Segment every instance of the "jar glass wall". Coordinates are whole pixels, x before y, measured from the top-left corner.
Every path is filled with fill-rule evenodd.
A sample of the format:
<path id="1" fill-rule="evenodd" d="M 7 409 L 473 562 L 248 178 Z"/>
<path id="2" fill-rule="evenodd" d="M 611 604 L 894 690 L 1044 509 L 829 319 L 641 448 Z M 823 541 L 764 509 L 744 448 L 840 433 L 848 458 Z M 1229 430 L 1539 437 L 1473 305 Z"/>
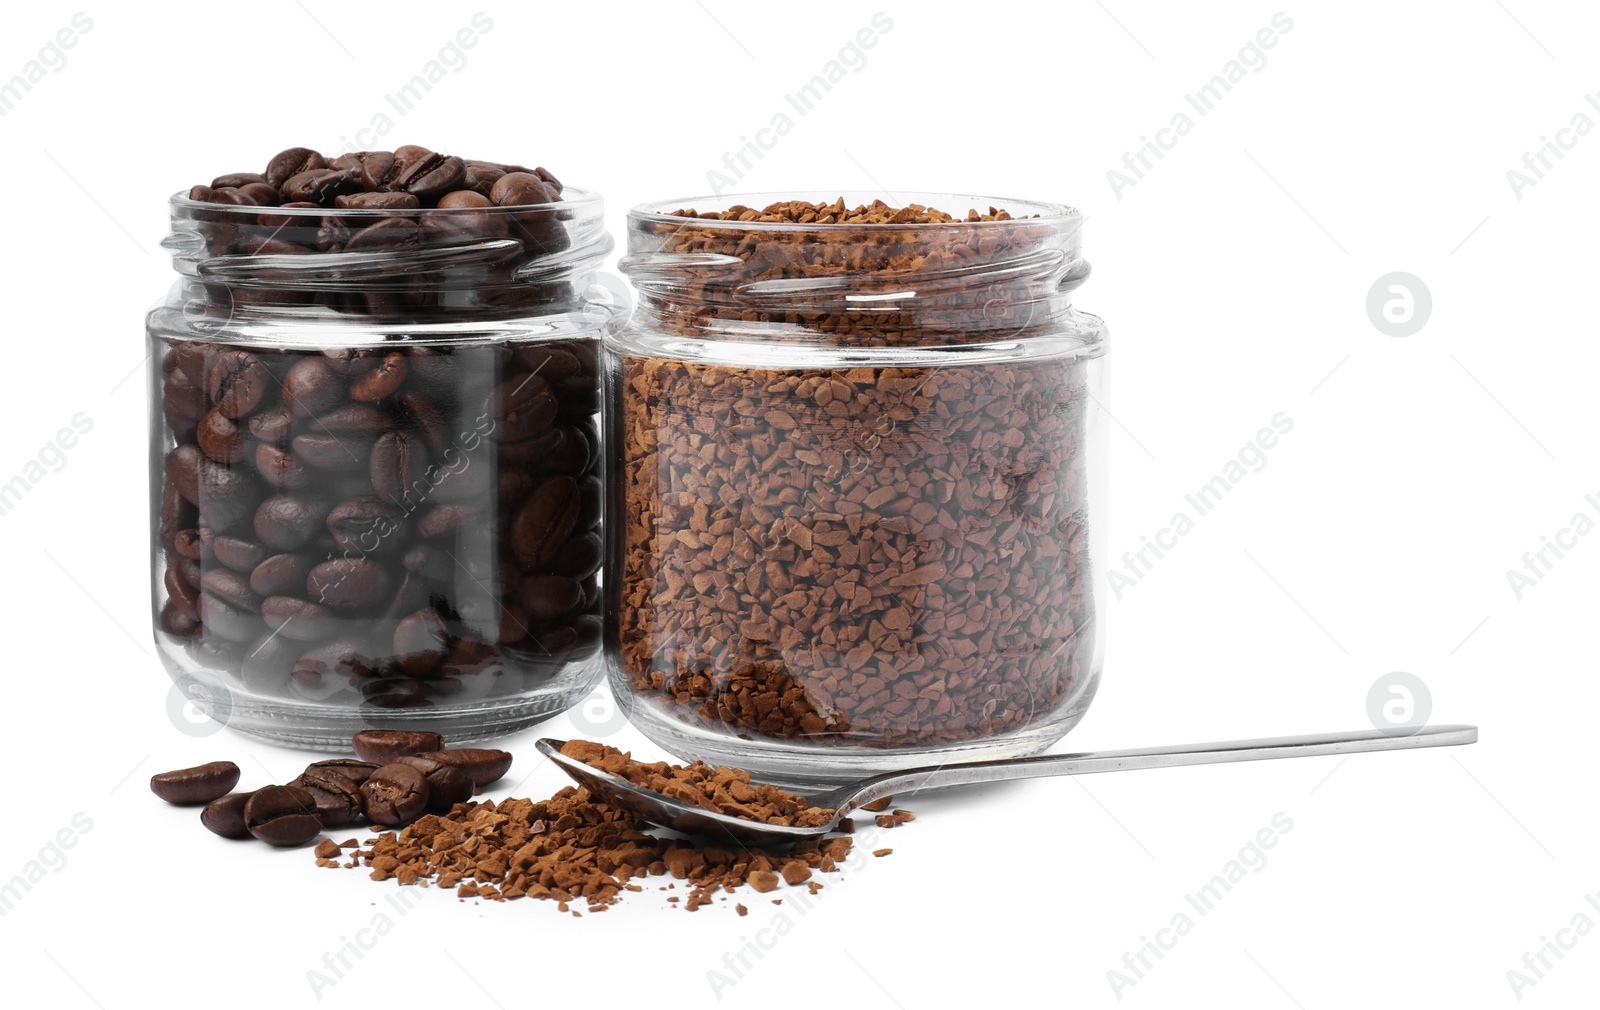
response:
<path id="1" fill-rule="evenodd" d="M 601 456 L 598 427 L 600 334 L 615 312 L 612 296 L 595 286 L 595 270 L 609 249 L 598 196 L 568 188 L 561 203 L 533 206 L 395 211 L 223 206 L 174 197 L 169 241 L 180 279 L 147 320 L 150 359 L 154 625 L 161 660 L 182 689 L 213 717 L 239 729 L 301 746 L 348 747 L 352 732 L 371 727 L 431 728 L 459 741 L 510 732 L 571 705 L 589 691 L 601 672 Z"/>
<path id="2" fill-rule="evenodd" d="M 635 208 L 629 218 L 627 271 L 641 298 L 630 324 L 608 338 L 609 540 L 607 629 L 613 688 L 643 733 L 674 753 L 745 767 L 775 781 L 820 784 L 897 766 L 1033 754 L 1057 741 L 1082 715 L 1096 687 L 1103 642 L 1095 575 L 1104 495 L 1103 324 L 1071 306 L 1070 293 L 1089 273 L 1079 251 L 1080 214 L 1059 206 L 951 195 L 914 195 L 914 203 L 956 212 L 1000 206 L 1008 220 L 856 224 L 777 220 L 714 220 L 673 214 L 678 207 L 725 208 L 714 199 Z M 872 195 L 844 194 L 844 206 L 873 203 Z M 743 197 L 758 209 L 779 197 Z M 821 204 L 831 196 L 785 197 Z"/>

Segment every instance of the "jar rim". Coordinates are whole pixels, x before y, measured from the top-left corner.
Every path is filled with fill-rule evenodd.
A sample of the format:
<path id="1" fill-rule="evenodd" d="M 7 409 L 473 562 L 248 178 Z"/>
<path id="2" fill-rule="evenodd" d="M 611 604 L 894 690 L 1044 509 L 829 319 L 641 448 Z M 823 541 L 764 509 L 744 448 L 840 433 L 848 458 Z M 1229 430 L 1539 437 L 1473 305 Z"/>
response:
<path id="1" fill-rule="evenodd" d="M 628 209 L 629 225 L 672 225 L 692 222 L 697 226 L 740 231 L 763 231 L 873 228 L 917 230 L 950 228 L 957 226 L 997 230 L 1024 225 L 1038 228 L 1041 224 L 1067 227 L 1082 224 L 1084 213 L 1074 206 L 1026 199 L 951 193 L 909 192 L 900 194 L 846 189 L 837 190 L 790 191 L 713 195 L 640 203 Z M 973 209 L 992 207 L 1012 214 L 1008 220 L 967 221 L 958 217 L 942 222 L 837 222 L 739 221 L 685 216 L 672 211 L 691 208 L 699 210 L 708 206 L 724 211 L 738 204 L 758 209 L 775 203 L 798 200 L 813 203 L 832 203 L 842 199 L 848 207 L 869 204 L 888 196 L 900 202 L 889 205 L 903 207 L 913 203 L 955 214 L 951 207 L 965 205 Z"/>
<path id="2" fill-rule="evenodd" d="M 566 211 L 574 213 L 598 210 L 603 204 L 603 197 L 598 191 L 569 186 L 563 189 L 561 200 L 547 203 L 455 208 L 373 208 L 297 207 L 225 204 L 190 199 L 185 191 L 176 192 L 169 198 L 169 206 L 175 215 L 184 215 L 200 212 L 223 215 L 236 213 L 253 219 L 263 213 L 311 219 L 327 216 L 376 220 L 394 217 L 411 218 L 462 215 L 516 216 L 538 211 Z"/>

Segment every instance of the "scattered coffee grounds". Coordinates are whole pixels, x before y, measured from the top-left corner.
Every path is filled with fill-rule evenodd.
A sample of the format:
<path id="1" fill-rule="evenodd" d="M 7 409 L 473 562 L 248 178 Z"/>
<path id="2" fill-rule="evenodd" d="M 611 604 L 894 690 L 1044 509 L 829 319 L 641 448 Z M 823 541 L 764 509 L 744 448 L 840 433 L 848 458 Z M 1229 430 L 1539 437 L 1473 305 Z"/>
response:
<path id="1" fill-rule="evenodd" d="M 1008 734 L 1064 713 L 1092 676 L 1095 640 L 1085 451 L 1088 375 L 1072 313 L 1053 308 L 1064 269 L 1060 224 L 971 210 L 964 221 L 925 206 L 846 205 L 798 202 L 633 218 L 629 252 L 643 255 L 634 277 L 642 302 L 633 327 L 646 335 L 725 341 L 817 367 L 730 364 L 656 356 L 658 344 L 621 344 L 612 409 L 618 447 L 613 636 L 624 680 L 616 686 L 651 704 L 646 711 L 733 736 L 859 747 L 929 748 Z M 974 354 L 956 363 L 898 367 L 836 364 L 839 348 L 941 348 L 980 343 L 1031 347 L 1030 336 L 1062 340 L 1050 354 Z"/>
<path id="2" fill-rule="evenodd" d="M 835 813 L 834 809 L 814 807 L 803 797 L 766 784 L 753 784 L 749 772 L 740 769 L 710 766 L 698 761 L 684 767 L 663 762 L 643 763 L 632 760 L 631 755 L 611 747 L 583 740 L 573 740 L 564 744 L 561 753 L 635 784 L 708 810 L 769 824 L 803 827 L 828 825 Z"/>
<path id="3" fill-rule="evenodd" d="M 207 804 L 227 794 L 239 780 L 241 772 L 235 762 L 217 761 L 190 768 L 155 774 L 150 781 L 150 788 L 154 794 L 170 803 L 182 805 Z"/>
<path id="4" fill-rule="evenodd" d="M 892 848 L 882 848 L 873 850 L 873 857 L 884 857 L 893 853 L 894 849 Z"/>
<path id="5" fill-rule="evenodd" d="M 916 815 L 912 812 L 896 808 L 891 814 L 880 814 L 875 817 L 875 823 L 881 828 L 894 828 L 915 819 Z"/>
<path id="6" fill-rule="evenodd" d="M 786 882 L 820 887 L 812 872 L 833 873 L 851 850 L 852 838 L 844 836 L 802 840 L 781 853 L 650 834 L 648 825 L 630 813 L 593 798 L 585 789 L 574 786 L 563 789 L 546 801 L 511 799 L 459 804 L 447 815 L 426 815 L 404 829 L 380 835 L 354 854 L 374 880 L 394 879 L 405 885 L 426 882 L 457 889 L 458 896 L 502 900 L 527 896 L 557 901 L 562 912 L 581 902 L 590 911 L 598 911 L 643 887 L 634 881 L 668 874 L 692 887 L 681 907 L 693 911 L 746 883 L 758 892 L 770 892 Z"/>

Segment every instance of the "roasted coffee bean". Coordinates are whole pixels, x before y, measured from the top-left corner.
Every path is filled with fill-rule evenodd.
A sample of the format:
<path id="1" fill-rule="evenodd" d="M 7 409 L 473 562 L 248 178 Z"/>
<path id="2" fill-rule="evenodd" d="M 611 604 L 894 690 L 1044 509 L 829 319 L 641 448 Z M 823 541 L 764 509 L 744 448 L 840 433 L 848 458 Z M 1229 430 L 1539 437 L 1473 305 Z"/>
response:
<path id="1" fill-rule="evenodd" d="M 203 415 L 197 426 L 197 440 L 202 451 L 215 462 L 229 464 L 241 462 L 247 455 L 250 444 L 250 439 L 246 429 L 237 422 L 225 416 L 219 409 L 214 408 Z"/>
<path id="2" fill-rule="evenodd" d="M 580 507 L 578 484 L 571 477 L 563 475 L 548 479 L 537 488 L 513 518 L 510 536 L 513 549 L 520 561 L 529 566 L 541 566 L 550 563 L 564 546 L 577 524 Z"/>
<path id="3" fill-rule="evenodd" d="M 286 637 L 298 641 L 319 641 L 330 637 L 338 631 L 340 626 L 331 609 L 309 601 L 289 596 L 274 596 L 263 599 L 261 606 L 261 614 L 268 627 Z M 204 596 L 202 604 L 209 598 Z"/>
<path id="4" fill-rule="evenodd" d="M 250 573 L 249 582 L 252 591 L 261 597 L 284 595 L 301 591 L 313 565 L 311 559 L 301 554 L 283 553 L 265 559 Z"/>
<path id="5" fill-rule="evenodd" d="M 435 202 L 442 196 L 458 188 L 465 176 L 466 164 L 461 158 L 431 152 L 406 166 L 393 183 L 394 188 L 406 191 L 424 201 Z"/>
<path id="6" fill-rule="evenodd" d="M 238 188 L 238 192 L 257 206 L 277 206 L 281 201 L 276 188 L 264 182 L 252 182 Z"/>
<path id="7" fill-rule="evenodd" d="M 318 818 L 323 828 L 334 828 L 349 824 L 363 813 L 363 800 L 359 785 L 337 770 L 324 767 L 309 768 L 288 785 L 305 790 L 313 797 Z"/>
<path id="8" fill-rule="evenodd" d="M 290 178 L 305 172 L 326 168 L 327 164 L 322 154 L 307 148 L 297 147 L 284 150 L 270 159 L 263 175 L 266 183 L 274 187 L 280 187 Z"/>
<path id="9" fill-rule="evenodd" d="M 257 539 L 268 548 L 281 552 L 294 551 L 303 546 L 322 530 L 324 522 L 331 514 L 327 503 L 316 499 L 279 492 L 262 500 L 255 513 L 253 526 Z"/>
<path id="10" fill-rule="evenodd" d="M 294 415 L 287 407 L 278 407 L 254 414 L 248 420 L 247 427 L 250 434 L 259 441 L 281 448 L 287 448 L 293 431 Z"/>
<path id="11" fill-rule="evenodd" d="M 338 610 L 357 610 L 377 607 L 387 600 L 390 582 L 385 566 L 368 558 L 351 558 L 337 558 L 317 565 L 310 572 L 305 585 L 306 595 L 320 604 Z"/>
<path id="12" fill-rule="evenodd" d="M 549 575 L 528 577 L 523 583 L 518 598 L 522 612 L 528 614 L 534 621 L 551 621 L 573 613 L 584 604 L 584 591 L 580 582 L 571 578 Z"/>
<path id="13" fill-rule="evenodd" d="M 315 430 L 331 434 L 365 437 L 374 437 L 387 431 L 393 426 L 393 419 L 385 410 L 365 404 L 347 404 L 319 416 L 313 423 Z M 333 369 L 335 362 L 329 359 L 328 366 Z"/>
<path id="14" fill-rule="evenodd" d="M 253 510 L 253 502 L 257 495 L 258 487 L 253 478 L 242 470 L 233 468 L 202 457 L 199 464 L 198 510 L 201 522 L 218 532 L 230 530 L 249 517 Z"/>
<path id="15" fill-rule="evenodd" d="M 345 391 L 344 383 L 328 366 L 327 360 L 320 356 L 302 357 L 291 366 L 285 378 L 283 389 L 284 404 L 298 417 L 311 417 L 329 410 L 341 400 Z"/>
<path id="16" fill-rule="evenodd" d="M 338 195 L 356 192 L 361 186 L 361 176 L 352 170 L 324 168 L 304 171 L 285 180 L 279 188 L 279 194 L 284 201 L 299 201 L 315 203 L 320 206 L 329 206 Z"/>
<path id="17" fill-rule="evenodd" d="M 361 786 L 360 791 L 364 801 L 364 811 L 368 819 L 377 824 L 392 827 L 408 823 L 425 812 L 429 797 L 429 789 L 424 775 L 414 767 L 402 764 L 387 764 L 375 770 Z"/>
<path id="18" fill-rule="evenodd" d="M 292 491 L 306 486 L 311 481 L 311 474 L 307 467 L 288 450 L 265 443 L 258 443 L 254 459 L 256 469 L 269 484 L 282 491 Z"/>
<path id="19" fill-rule="evenodd" d="M 267 556 L 267 551 L 262 545 L 248 540 L 229 536 L 214 536 L 211 541 L 211 550 L 216 559 L 229 568 L 246 575 L 250 574 Z"/>
<path id="20" fill-rule="evenodd" d="M 238 172 L 216 176 L 211 183 L 211 189 L 237 188 L 252 184 L 267 183 L 267 178 L 260 173 Z"/>
<path id="21" fill-rule="evenodd" d="M 427 511 L 418 522 L 417 529 L 422 536 L 430 538 L 451 535 L 478 516 L 479 510 L 471 506 L 450 504 L 437 506 Z"/>
<path id="22" fill-rule="evenodd" d="M 375 761 L 347 758 L 336 758 L 313 762 L 305 768 L 306 773 L 325 770 L 336 773 L 351 781 L 358 787 L 369 778 L 371 774 L 388 761 Z"/>
<path id="23" fill-rule="evenodd" d="M 335 200 L 335 206 L 342 209 L 385 210 L 405 210 L 421 208 L 421 202 L 416 195 L 406 192 L 359 192 L 351 194 L 338 196 Z"/>
<path id="24" fill-rule="evenodd" d="M 386 250 L 419 243 L 421 234 L 417 222 L 409 218 L 386 218 L 352 231 L 344 246 L 348 250 Z"/>
<path id="25" fill-rule="evenodd" d="M 542 180 L 535 175 L 518 172 L 513 172 L 503 176 L 495 182 L 489 193 L 489 198 L 495 205 L 525 205 L 542 204 L 552 202 L 555 196 Z"/>
<path id="26" fill-rule="evenodd" d="M 456 569 L 455 562 L 446 551 L 426 545 L 417 545 L 406 552 L 402 559 L 402 565 L 409 571 L 434 581 L 443 581 L 451 577 Z"/>
<path id="27" fill-rule="evenodd" d="M 202 594 L 197 602 L 200 621 L 207 634 L 229 642 L 243 643 L 253 641 L 259 634 L 262 624 L 261 619 L 253 614 L 235 607 L 212 594 Z"/>
<path id="28" fill-rule="evenodd" d="M 350 471 L 367 469 L 372 443 L 364 437 L 318 432 L 296 435 L 292 441 L 294 455 L 311 466 L 321 470 Z"/>
<path id="29" fill-rule="evenodd" d="M 168 454 L 165 466 L 166 474 L 169 486 L 175 488 L 189 503 L 198 505 L 200 470 L 204 456 L 200 449 L 193 445 L 179 445 Z"/>
<path id="30" fill-rule="evenodd" d="M 184 529 L 176 532 L 173 537 L 173 549 L 181 556 L 187 559 L 197 561 L 201 559 L 207 549 L 198 530 L 194 529 Z"/>
<path id="31" fill-rule="evenodd" d="M 357 755 L 363 761 L 384 764 L 392 763 L 403 757 L 444 749 L 444 740 L 438 733 L 422 731 L 382 730 L 363 730 L 353 735 L 352 744 Z"/>
<path id="32" fill-rule="evenodd" d="M 358 168 L 361 188 L 367 192 L 386 191 L 403 167 L 391 152 L 368 152 L 360 155 Z"/>
<path id="33" fill-rule="evenodd" d="M 533 173 L 544 182 L 548 188 L 554 191 L 558 196 L 563 192 L 564 188 L 560 181 L 551 173 L 543 167 L 537 167 L 533 169 Z"/>
<path id="34" fill-rule="evenodd" d="M 235 420 L 245 417 L 257 408 L 275 384 L 269 372 L 255 354 L 240 350 L 220 353 L 207 371 L 206 397 L 224 417 Z"/>
<path id="35" fill-rule="evenodd" d="M 410 614 L 401 620 L 393 635 L 394 655 L 405 673 L 414 677 L 426 676 L 438 667 L 448 653 L 449 634 L 437 609 L 427 608 Z"/>
<path id="36" fill-rule="evenodd" d="M 380 364 L 352 382 L 349 391 L 350 397 L 355 400 L 368 403 L 380 401 L 394 394 L 406 378 L 408 367 L 406 355 L 394 352 L 384 356 Z"/>
<path id="37" fill-rule="evenodd" d="M 254 613 L 260 612 L 260 600 L 251 590 L 247 579 L 235 571 L 231 571 L 225 568 L 212 568 L 204 572 L 201 579 L 202 589 L 238 609 Z"/>
<path id="38" fill-rule="evenodd" d="M 496 430 L 496 437 L 505 442 L 515 442 L 531 438 L 547 428 L 554 420 L 559 410 L 559 401 L 552 393 L 546 379 L 530 374 L 525 376 L 514 376 L 502 383 L 496 394 L 499 425 Z"/>
<path id="39" fill-rule="evenodd" d="M 244 806 L 245 827 L 253 837 L 274 846 L 287 847 L 304 845 L 321 833 L 322 823 L 318 815 L 315 798 L 304 789 L 294 786 L 270 785 L 254 792 Z"/>
<path id="40" fill-rule="evenodd" d="M 423 494 L 427 486 L 424 476 L 430 465 L 430 454 L 419 436 L 395 430 L 378 439 L 371 452 L 369 469 L 372 486 L 380 498 L 397 504 L 408 505 Z"/>
<path id="41" fill-rule="evenodd" d="M 493 203 L 485 193 L 477 192 L 470 188 L 450 192 L 440 198 L 437 205 L 441 209 L 469 209 L 491 207 Z"/>
<path id="42" fill-rule="evenodd" d="M 420 432 L 429 450 L 435 455 L 442 455 L 449 448 L 449 437 L 444 416 L 435 404 L 425 395 L 415 392 L 400 393 L 397 401 L 405 418 Z"/>
<path id="43" fill-rule="evenodd" d="M 455 804 L 469 801 L 474 793 L 474 785 L 471 779 L 457 768 L 429 757 L 408 756 L 397 759 L 396 763 L 408 765 L 422 773 L 427 784 L 429 796 L 426 811 L 436 813 L 447 813 Z"/>
<path id="44" fill-rule="evenodd" d="M 294 663 L 294 672 L 303 679 L 310 679 L 314 673 L 318 681 L 329 678 L 358 679 L 374 674 L 371 650 L 362 643 L 352 640 L 333 642 L 319 647 L 300 656 Z"/>
<path id="45" fill-rule="evenodd" d="M 234 839 L 250 838 L 250 833 L 246 825 L 244 811 L 247 804 L 254 792 L 234 793 L 212 800 L 202 811 L 200 817 L 202 824 L 210 831 L 225 838 Z"/>
<path id="46" fill-rule="evenodd" d="M 216 761 L 194 767 L 155 774 L 150 780 L 150 789 L 159 797 L 169 803 L 181 805 L 207 804 L 229 793 L 238 782 L 241 774 L 238 766 L 231 761 Z"/>
<path id="47" fill-rule="evenodd" d="M 419 757 L 430 759 L 455 767 L 468 777 L 476 787 L 487 787 L 505 776 L 512 765 L 513 755 L 503 750 L 475 748 L 453 748 L 419 754 Z"/>
<path id="48" fill-rule="evenodd" d="M 335 546 L 339 551 L 369 554 L 387 551 L 398 547 L 402 537 L 401 517 L 395 509 L 375 496 L 367 495 L 345 501 L 336 506 L 327 514 L 326 525 Z"/>
<path id="49" fill-rule="evenodd" d="M 550 569 L 553 574 L 576 580 L 587 579 L 599 570 L 604 561 L 604 546 L 599 534 L 586 533 L 571 538 L 550 563 Z"/>

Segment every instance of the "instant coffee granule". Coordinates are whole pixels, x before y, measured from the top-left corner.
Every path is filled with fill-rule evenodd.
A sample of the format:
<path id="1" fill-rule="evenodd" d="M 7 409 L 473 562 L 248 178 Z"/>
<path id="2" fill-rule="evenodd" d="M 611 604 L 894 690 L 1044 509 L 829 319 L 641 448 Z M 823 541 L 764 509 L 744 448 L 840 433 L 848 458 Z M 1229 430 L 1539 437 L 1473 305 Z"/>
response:
<path id="1" fill-rule="evenodd" d="M 1084 362 L 1072 357 L 974 357 L 945 366 L 789 368 L 699 362 L 627 352 L 620 355 L 614 422 L 619 466 L 617 615 L 612 619 L 619 660 L 633 694 L 679 720 L 718 732 L 820 744 L 914 748 L 991 738 L 1055 715 L 1092 670 L 1096 621 L 1090 592 L 1085 413 L 1090 402 Z M 983 266 L 1011 259 L 1023 263 L 1044 241 L 1045 226 L 1022 219 L 995 230 L 965 226 L 937 209 L 784 202 L 705 214 L 682 209 L 683 223 L 660 224 L 663 253 L 706 257 L 718 267 L 645 292 L 651 333 L 770 343 L 776 355 L 787 346 L 921 348 L 1055 335 L 1062 325 Z M 841 292 L 919 290 L 897 307 L 851 308 Z M 792 223 L 794 228 L 738 228 L 720 222 Z M 762 289 L 771 301 L 743 300 L 731 292 Z M 1010 220 L 993 208 L 964 222 Z"/>
<path id="2" fill-rule="evenodd" d="M 823 885 L 812 874 L 837 872 L 854 845 L 848 834 L 809 839 L 778 849 L 748 848 L 734 840 L 668 837 L 627 811 L 602 802 L 581 787 L 568 786 L 546 800 L 512 799 L 457 804 L 448 814 L 427 814 L 403 829 L 368 839 L 345 866 L 368 866 L 373 880 L 456 889 L 458 897 L 502 901 L 526 896 L 556 901 L 560 911 L 603 911 L 627 894 L 645 889 L 638 881 L 666 875 L 689 886 L 688 897 L 669 896 L 666 903 L 692 912 L 746 885 L 761 894 L 803 884 L 814 895 Z M 569 752 L 589 755 L 615 773 L 647 786 L 657 776 L 705 798 L 734 791 L 731 783 L 748 783 L 748 775 L 738 770 L 637 763 L 614 749 L 575 740 Z M 818 810 L 799 797 L 770 786 L 753 786 L 756 798 L 732 803 L 774 823 Z M 706 784 L 709 794 L 689 782 Z"/>
<path id="3" fill-rule="evenodd" d="M 802 797 L 767 784 L 752 784 L 749 771 L 721 766 L 713 767 L 698 761 L 686 766 L 673 765 L 666 762 L 642 763 L 632 760 L 630 755 L 611 747 L 587 741 L 568 741 L 562 748 L 563 754 L 656 792 L 714 811 L 746 819 L 777 825 L 808 827 L 826 825 L 832 818 L 834 809 L 811 806 Z"/>

